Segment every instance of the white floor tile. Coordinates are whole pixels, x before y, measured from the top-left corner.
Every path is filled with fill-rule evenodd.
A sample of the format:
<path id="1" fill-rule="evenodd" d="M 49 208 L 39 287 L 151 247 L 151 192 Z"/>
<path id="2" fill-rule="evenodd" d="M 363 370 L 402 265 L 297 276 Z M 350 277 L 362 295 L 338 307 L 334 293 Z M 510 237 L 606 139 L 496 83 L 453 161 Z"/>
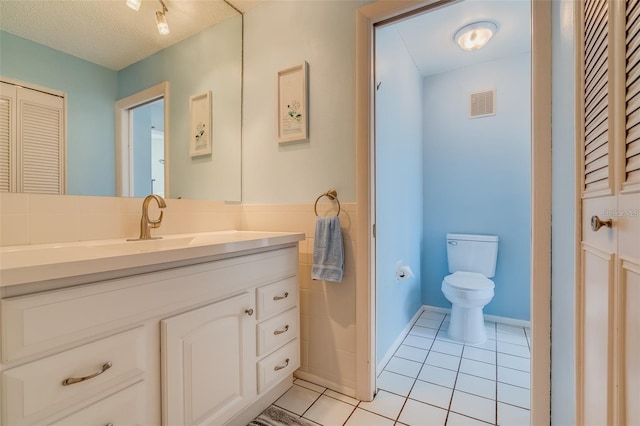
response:
<path id="1" fill-rule="evenodd" d="M 501 353 L 497 353 L 497 365 L 500 366 L 529 372 L 531 362 L 530 358 L 517 357 L 517 356 Z"/>
<path id="2" fill-rule="evenodd" d="M 496 380 L 496 366 L 491 364 L 481 362 L 473 360 L 462 358 L 459 371 L 463 373 L 480 377 L 491 380 Z"/>
<path id="3" fill-rule="evenodd" d="M 345 402 L 351 405 L 357 405 L 360 401 L 358 400 L 343 394 L 334 391 L 329 389 L 327 389 L 324 393 L 324 395 L 326 395 L 335 399 L 337 399 L 343 402 Z"/>
<path id="4" fill-rule="evenodd" d="M 498 402 L 498 426 L 530 426 L 530 412 L 531 411 Z"/>
<path id="5" fill-rule="evenodd" d="M 494 351 L 496 350 L 496 341 L 492 339 L 486 339 L 488 340 L 483 343 L 475 344 L 467 344 L 464 346 L 468 346 L 487 350 Z"/>
<path id="6" fill-rule="evenodd" d="M 425 338 L 429 338 L 431 339 L 435 338 L 436 335 L 438 331 L 432 328 L 423 327 L 416 325 L 414 325 L 411 330 L 409 334 Z"/>
<path id="7" fill-rule="evenodd" d="M 463 358 L 471 359 L 477 361 L 493 364 L 496 365 L 496 354 L 495 350 L 492 351 L 466 345 L 465 345 L 463 353 Z"/>
<path id="8" fill-rule="evenodd" d="M 497 341 L 497 352 L 504 353 L 517 356 L 530 358 L 530 351 L 528 346 L 517 345 L 512 343 Z"/>
<path id="9" fill-rule="evenodd" d="M 420 325 L 418 326 L 425 327 L 435 329 L 439 329 L 442 323 L 442 319 L 419 318 L 416 322 L 415 325 Z"/>
<path id="10" fill-rule="evenodd" d="M 326 389 L 325 387 L 315 384 L 301 379 L 294 379 L 294 384 L 304 387 L 308 389 L 313 390 L 319 393 L 323 393 Z"/>
<path id="11" fill-rule="evenodd" d="M 508 333 L 504 333 L 498 332 L 496 335 L 496 340 L 499 342 L 504 342 L 528 347 L 528 342 L 526 337 L 522 329 L 520 335 L 516 335 Z"/>
<path id="12" fill-rule="evenodd" d="M 447 333 L 448 326 L 446 327 L 443 326 L 438 332 L 436 339 L 437 340 L 453 343 L 459 344 L 463 344 L 463 342 L 460 342 L 449 337 Z"/>
<path id="13" fill-rule="evenodd" d="M 396 394 L 404 396 L 408 396 L 415 379 L 384 370 L 378 378 L 377 383 L 378 388 L 383 389 Z"/>
<path id="14" fill-rule="evenodd" d="M 496 401 L 458 391 L 454 391 L 451 407 L 451 411 L 477 419 L 491 423 L 495 423 Z"/>
<path id="15" fill-rule="evenodd" d="M 384 370 L 389 371 L 411 377 L 416 378 L 422 366 L 422 363 L 409 360 L 393 356 L 389 362 L 386 366 Z"/>
<path id="16" fill-rule="evenodd" d="M 491 339 L 495 340 L 496 338 L 496 323 L 492 322 L 489 322 L 485 321 L 485 327 L 486 333 L 488 338 Z"/>
<path id="17" fill-rule="evenodd" d="M 470 375 L 463 373 L 459 373 L 455 385 L 455 389 L 458 390 L 479 396 L 491 399 L 496 399 L 496 381 Z"/>
<path id="18" fill-rule="evenodd" d="M 301 415 L 320 397 L 319 393 L 297 385 L 294 385 L 275 402 L 274 405 L 299 415 Z"/>
<path id="19" fill-rule="evenodd" d="M 497 377 L 499 382 L 505 383 L 529 389 L 530 387 L 530 373 L 512 369 L 504 367 L 498 367 L 498 372 Z"/>
<path id="20" fill-rule="evenodd" d="M 520 326 L 513 325 L 501 323 L 497 323 L 497 332 L 503 334 L 508 334 L 516 336 L 520 336 L 524 337 L 525 336 L 524 327 Z"/>
<path id="21" fill-rule="evenodd" d="M 426 382 L 418 380 L 411 391 L 409 398 L 446 409 L 448 410 L 453 390 L 449 388 Z"/>
<path id="22" fill-rule="evenodd" d="M 425 364 L 422 369 L 418 377 L 419 380 L 425 381 L 447 387 L 453 388 L 456 380 L 457 373 L 454 371 L 438 367 Z"/>
<path id="23" fill-rule="evenodd" d="M 498 383 L 498 401 L 521 407 L 519 408 L 530 409 L 530 391 L 531 390 L 503 383 Z"/>
<path id="24" fill-rule="evenodd" d="M 371 412 L 356 408 L 356 409 L 346 423 L 345 426 L 393 426 L 395 421 L 378 415 Z"/>
<path id="25" fill-rule="evenodd" d="M 406 345 L 419 348 L 428 350 L 432 346 L 434 339 L 426 338 L 410 334 L 403 340 L 403 345 Z"/>
<path id="26" fill-rule="evenodd" d="M 376 395 L 373 401 L 369 402 L 361 402 L 358 407 L 395 420 L 398 416 L 402 408 L 406 398 L 381 390 Z"/>
<path id="27" fill-rule="evenodd" d="M 356 407 L 323 395 L 304 413 L 303 417 L 313 421 L 322 425 L 341 425 L 345 423 L 347 419 L 355 409 Z"/>
<path id="28" fill-rule="evenodd" d="M 401 358 L 407 359 L 418 362 L 423 363 L 428 353 L 428 350 L 406 345 L 402 344 L 398 349 L 394 355 Z"/>
<path id="29" fill-rule="evenodd" d="M 445 318 L 446 314 L 438 312 L 426 310 L 421 314 L 420 319 L 429 319 L 442 321 Z"/>
<path id="30" fill-rule="evenodd" d="M 416 401 L 408 399 L 399 417 L 398 421 L 404 424 L 412 426 L 444 426 L 446 420 L 447 412 L 446 410 Z"/>
<path id="31" fill-rule="evenodd" d="M 445 354 L 431 351 L 427 357 L 425 364 L 436 366 L 447 369 L 457 371 L 460 363 L 460 358 L 455 356 Z"/>
<path id="32" fill-rule="evenodd" d="M 482 421 L 465 416 L 452 412 L 450 412 L 448 416 L 446 426 L 485 426 L 492 423 L 487 423 Z"/>
<path id="33" fill-rule="evenodd" d="M 463 345 L 455 343 L 448 342 L 440 340 L 436 340 L 431 348 L 431 351 L 434 351 L 447 354 L 452 355 L 459 357 L 461 356 L 463 349 Z"/>

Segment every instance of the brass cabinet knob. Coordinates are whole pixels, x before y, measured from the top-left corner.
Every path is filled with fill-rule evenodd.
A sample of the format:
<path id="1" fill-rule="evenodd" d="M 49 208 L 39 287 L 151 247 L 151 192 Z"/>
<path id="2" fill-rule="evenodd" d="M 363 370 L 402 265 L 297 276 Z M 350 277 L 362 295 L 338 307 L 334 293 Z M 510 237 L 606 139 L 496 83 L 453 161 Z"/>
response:
<path id="1" fill-rule="evenodd" d="M 591 228 L 593 231 L 597 231 L 602 227 L 612 228 L 612 220 L 610 219 L 603 221 L 596 215 L 595 215 L 591 217 Z"/>
<path id="2" fill-rule="evenodd" d="M 254 312 L 253 308 L 248 308 L 250 309 L 246 309 L 245 312 L 248 316 L 252 316 Z"/>

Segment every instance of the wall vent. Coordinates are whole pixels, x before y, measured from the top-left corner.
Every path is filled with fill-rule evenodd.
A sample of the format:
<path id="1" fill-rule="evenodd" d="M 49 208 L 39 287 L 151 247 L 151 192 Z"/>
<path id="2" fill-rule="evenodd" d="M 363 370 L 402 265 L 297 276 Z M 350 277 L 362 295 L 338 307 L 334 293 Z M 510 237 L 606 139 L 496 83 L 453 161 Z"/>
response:
<path id="1" fill-rule="evenodd" d="M 476 118 L 496 115 L 496 110 L 495 89 L 478 92 L 470 94 L 470 103 L 469 114 L 470 118 Z"/>

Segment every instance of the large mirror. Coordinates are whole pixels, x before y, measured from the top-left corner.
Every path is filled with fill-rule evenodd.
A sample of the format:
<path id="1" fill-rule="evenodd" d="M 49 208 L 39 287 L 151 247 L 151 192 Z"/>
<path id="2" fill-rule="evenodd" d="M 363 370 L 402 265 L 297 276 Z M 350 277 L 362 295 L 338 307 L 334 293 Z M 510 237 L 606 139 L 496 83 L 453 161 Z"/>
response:
<path id="1" fill-rule="evenodd" d="M 162 106 L 150 105 L 148 113 L 149 154 L 144 156 L 144 169 L 150 170 L 156 162 L 167 168 L 167 197 L 214 200 L 239 201 L 241 194 L 242 15 L 223 0 L 143 0 L 136 11 L 126 5 L 134 0 L 61 1 L 51 0 L 0 0 L 0 78 L 65 93 L 66 100 L 66 193 L 73 195 L 117 196 L 116 105 L 118 101 L 165 82 L 168 88 L 165 101 L 167 122 L 158 122 L 157 117 L 162 117 Z M 211 154 L 193 156 L 190 152 L 190 98 L 211 93 Z M 153 192 L 158 170 L 156 175 L 130 196 Z M 169 34 L 159 34 L 157 12 L 161 12 L 169 27 Z M 163 136 L 168 142 L 165 150 L 157 143 Z"/>

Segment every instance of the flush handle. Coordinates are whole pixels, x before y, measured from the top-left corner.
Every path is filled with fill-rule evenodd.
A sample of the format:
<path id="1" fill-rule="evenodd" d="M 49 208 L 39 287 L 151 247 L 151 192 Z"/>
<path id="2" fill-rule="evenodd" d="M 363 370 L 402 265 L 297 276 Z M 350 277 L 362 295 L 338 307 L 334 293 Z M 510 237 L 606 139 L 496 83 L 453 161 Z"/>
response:
<path id="1" fill-rule="evenodd" d="M 457 245 L 457 241 L 448 241 L 448 244 L 453 246 Z"/>
<path id="2" fill-rule="evenodd" d="M 602 227 L 612 228 L 612 220 L 610 219 L 603 221 L 596 215 L 595 215 L 591 217 L 591 228 L 593 231 L 597 231 Z"/>

